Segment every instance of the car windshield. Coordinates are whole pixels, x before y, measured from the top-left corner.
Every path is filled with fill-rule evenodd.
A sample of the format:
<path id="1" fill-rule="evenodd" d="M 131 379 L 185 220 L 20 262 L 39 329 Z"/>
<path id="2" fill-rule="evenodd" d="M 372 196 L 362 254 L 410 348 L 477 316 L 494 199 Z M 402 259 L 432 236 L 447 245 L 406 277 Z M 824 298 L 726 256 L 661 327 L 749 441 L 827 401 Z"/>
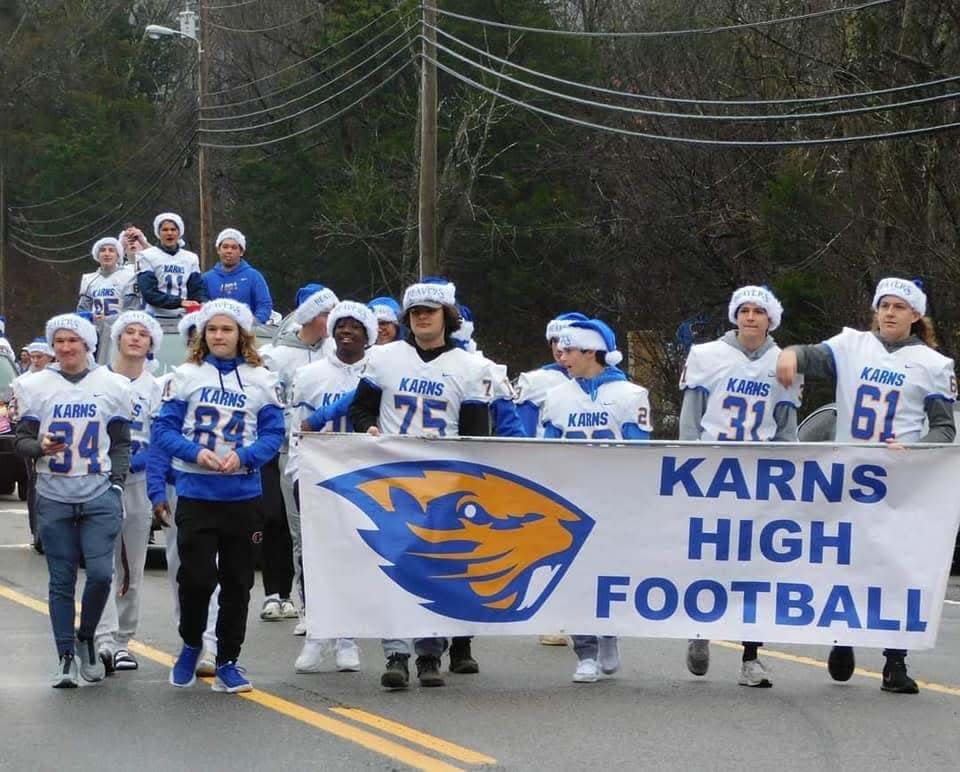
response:
<path id="1" fill-rule="evenodd" d="M 17 376 L 17 369 L 10 360 L 5 357 L 0 357 L 0 399 L 9 399 L 10 391 L 10 385 Z"/>

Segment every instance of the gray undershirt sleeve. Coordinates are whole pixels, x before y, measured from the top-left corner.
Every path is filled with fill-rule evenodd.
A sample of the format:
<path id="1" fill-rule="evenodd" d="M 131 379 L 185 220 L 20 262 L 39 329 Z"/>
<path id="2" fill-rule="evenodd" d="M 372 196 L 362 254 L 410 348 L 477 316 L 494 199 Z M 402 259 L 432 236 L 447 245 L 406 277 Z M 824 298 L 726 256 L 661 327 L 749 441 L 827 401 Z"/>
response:
<path id="1" fill-rule="evenodd" d="M 918 441 L 926 443 L 952 443 L 956 435 L 956 430 L 952 403 L 942 399 L 928 399 L 925 403 L 925 411 L 928 421 L 928 433 Z"/>
<path id="2" fill-rule="evenodd" d="M 795 406 L 788 403 L 784 402 L 777 405 L 774 410 L 774 417 L 777 429 L 772 441 L 781 442 L 798 442 L 798 433 L 797 410 Z"/>
<path id="3" fill-rule="evenodd" d="M 814 377 L 836 378 L 835 362 L 830 348 L 825 344 L 821 343 L 813 345 L 800 345 L 788 347 L 796 353 L 798 364 L 798 373 Z"/>
<path id="4" fill-rule="evenodd" d="M 701 433 L 701 422 L 707 406 L 708 396 L 702 389 L 684 389 L 679 424 L 679 441 L 699 441 Z"/>

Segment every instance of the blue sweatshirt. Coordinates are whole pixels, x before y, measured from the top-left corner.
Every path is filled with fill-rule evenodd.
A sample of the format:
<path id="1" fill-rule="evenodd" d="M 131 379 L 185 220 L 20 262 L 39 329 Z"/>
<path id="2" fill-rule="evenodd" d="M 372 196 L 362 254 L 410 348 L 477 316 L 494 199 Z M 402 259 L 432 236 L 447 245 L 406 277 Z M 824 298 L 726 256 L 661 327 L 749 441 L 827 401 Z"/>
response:
<path id="1" fill-rule="evenodd" d="M 197 473 L 186 471 L 176 471 L 177 496 L 213 501 L 236 501 L 259 497 L 263 494 L 259 469 L 278 453 L 285 434 L 283 411 L 278 405 L 266 404 L 256 412 L 256 439 L 249 445 L 235 447 L 242 466 L 250 471 L 235 474 Z M 169 456 L 194 465 L 203 446 L 182 434 L 188 403 L 180 399 L 169 399 L 164 404 L 152 427 L 151 447 L 155 446 Z M 242 358 L 226 360 L 209 355 L 203 361 L 217 368 L 222 377 L 236 374 L 237 369 L 243 362 Z M 150 459 L 151 464 L 160 457 L 155 456 Z"/>
<path id="2" fill-rule="evenodd" d="M 221 298 L 229 298 L 245 304 L 250 308 L 258 322 L 262 324 L 268 320 L 273 309 L 273 304 L 268 286 L 262 274 L 251 266 L 245 260 L 241 260 L 237 267 L 230 271 L 226 270 L 221 263 L 217 263 L 212 270 L 205 272 L 202 277 L 206 292 L 210 300 Z"/>

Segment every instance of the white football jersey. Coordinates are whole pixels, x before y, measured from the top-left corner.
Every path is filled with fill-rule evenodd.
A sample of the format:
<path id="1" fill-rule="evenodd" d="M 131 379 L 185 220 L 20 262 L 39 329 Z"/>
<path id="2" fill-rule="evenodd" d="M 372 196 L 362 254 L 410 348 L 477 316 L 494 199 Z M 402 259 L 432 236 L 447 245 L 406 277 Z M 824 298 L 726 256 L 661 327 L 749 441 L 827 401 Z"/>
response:
<path id="1" fill-rule="evenodd" d="M 459 414 L 462 405 L 472 402 L 490 404 L 493 378 L 484 359 L 457 348 L 448 350 L 429 362 L 423 362 L 413 345 L 403 341 L 396 341 L 369 349 L 366 364 L 362 377 L 381 390 L 379 429 L 385 434 L 406 434 L 420 436 L 459 436 Z"/>
<path id="2" fill-rule="evenodd" d="M 366 357 L 353 364 L 347 364 L 338 359 L 335 355 L 297 369 L 291 390 L 288 425 L 291 433 L 289 457 L 284 473 L 296 481 L 299 477 L 299 443 L 291 436 L 298 431 L 303 420 L 316 410 L 331 404 L 356 388 L 366 364 Z M 347 417 L 343 416 L 327 422 L 321 431 L 328 432 L 349 432 Z"/>
<path id="3" fill-rule="evenodd" d="M 681 376 L 680 390 L 699 389 L 707 394 L 707 407 L 700 423 L 701 429 L 700 439 L 706 441 L 771 441 L 778 430 L 773 412 L 779 404 L 786 403 L 798 408 L 801 404 L 802 378 L 798 377 L 791 388 L 783 387 L 776 379 L 776 365 L 781 349 L 774 344 L 757 359 L 750 359 L 741 351 L 721 339 L 691 347 Z"/>
<path id="4" fill-rule="evenodd" d="M 623 439 L 623 424 L 637 424 L 642 431 L 653 432 L 648 392 L 646 388 L 625 380 L 604 383 L 596 390 L 596 399 L 592 399 L 575 380 L 569 379 L 547 392 L 541 413 L 543 422 L 562 431 L 562 437 L 569 439 L 583 439 L 608 440 Z"/>
<path id="5" fill-rule="evenodd" d="M 110 469 L 108 424 L 114 420 L 131 421 L 133 396 L 129 380 L 104 367 L 96 367 L 77 383 L 71 383 L 55 370 L 49 369 L 27 374 L 16 382 L 16 398 L 21 418 L 38 420 L 40 424 L 39 438 L 49 434 L 60 438 L 68 446 L 56 456 L 42 456 L 36 460 L 37 473 L 71 477 L 94 475 L 109 475 Z"/>
<path id="6" fill-rule="evenodd" d="M 200 269 L 198 256 L 189 250 L 181 249 L 174 255 L 170 255 L 154 245 L 140 252 L 138 260 L 138 273 L 151 272 L 157 277 L 158 289 L 162 292 L 178 297 L 182 300 L 188 299 L 188 279 L 194 273 L 199 273 Z M 159 315 L 169 315 L 177 309 L 155 309 L 148 305 L 146 310 L 155 312 Z"/>
<path id="7" fill-rule="evenodd" d="M 145 368 L 143 373 L 137 378 L 129 382 L 132 391 L 133 401 L 130 426 L 131 442 L 131 455 L 147 447 L 150 441 L 150 422 L 159 410 L 162 394 L 162 385 Z M 137 479 L 145 476 L 145 472 L 139 472 L 128 475 L 128 479 Z"/>
<path id="8" fill-rule="evenodd" d="M 871 332 L 844 328 L 841 333 L 825 342 L 833 354 L 837 372 L 836 400 L 837 404 L 836 441 L 882 442 L 892 439 L 905 443 L 917 442 L 922 435 L 926 399 L 939 398 L 953 402 L 958 392 L 953 361 L 925 345 L 908 345 L 889 353 L 882 342 Z"/>
<path id="9" fill-rule="evenodd" d="M 184 437 L 216 453 L 222 459 L 232 451 L 252 444 L 257 438 L 257 421 L 259 410 L 268 405 L 281 406 L 277 375 L 262 367 L 254 367 L 244 363 L 232 372 L 221 374 L 215 366 L 205 362 L 200 365 L 186 363 L 176 368 L 164 391 L 163 401 L 174 399 L 186 402 L 186 408 L 182 432 Z M 174 469 L 195 474 L 222 474 L 174 457 L 173 462 Z M 249 470 L 242 468 L 233 474 L 246 474 Z"/>
<path id="10" fill-rule="evenodd" d="M 105 276 L 100 271 L 84 274 L 81 278 L 78 307 L 86 307 L 96 316 L 109 316 L 117 314 L 123 310 L 125 301 L 127 297 L 134 294 L 135 275 L 133 269 L 126 265 Z"/>
<path id="11" fill-rule="evenodd" d="M 541 413 L 536 422 L 536 437 L 543 437 L 542 408 L 547 394 L 551 389 L 570 381 L 564 369 L 541 368 L 523 373 L 518 377 L 516 392 L 516 404 L 521 405 L 528 402 L 536 407 Z"/>

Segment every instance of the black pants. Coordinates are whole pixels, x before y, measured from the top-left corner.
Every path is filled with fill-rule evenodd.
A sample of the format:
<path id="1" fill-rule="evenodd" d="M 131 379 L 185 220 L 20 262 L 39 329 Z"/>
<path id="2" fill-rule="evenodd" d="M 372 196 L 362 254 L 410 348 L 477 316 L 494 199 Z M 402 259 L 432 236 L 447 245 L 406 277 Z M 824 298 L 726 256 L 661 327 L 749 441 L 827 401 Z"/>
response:
<path id="1" fill-rule="evenodd" d="M 178 501 L 176 514 L 177 542 L 181 563 L 177 576 L 180 611 L 179 633 L 185 644 L 201 647 L 203 633 L 206 625 L 209 600 L 218 583 L 220 588 L 217 624 L 218 664 L 237 660 L 244 640 L 250 592 L 254 582 L 255 557 L 253 537 L 259 528 L 258 499 L 235 501 L 211 501 L 181 497 Z"/>
<path id="2" fill-rule="evenodd" d="M 260 505 L 263 528 L 263 538 L 261 546 L 261 557 L 262 577 L 265 596 L 275 594 L 284 599 L 290 598 L 294 573 L 292 553 L 293 545 L 286 514 L 280 483 L 279 457 L 275 457 L 261 468 L 261 480 L 263 493 Z"/>

